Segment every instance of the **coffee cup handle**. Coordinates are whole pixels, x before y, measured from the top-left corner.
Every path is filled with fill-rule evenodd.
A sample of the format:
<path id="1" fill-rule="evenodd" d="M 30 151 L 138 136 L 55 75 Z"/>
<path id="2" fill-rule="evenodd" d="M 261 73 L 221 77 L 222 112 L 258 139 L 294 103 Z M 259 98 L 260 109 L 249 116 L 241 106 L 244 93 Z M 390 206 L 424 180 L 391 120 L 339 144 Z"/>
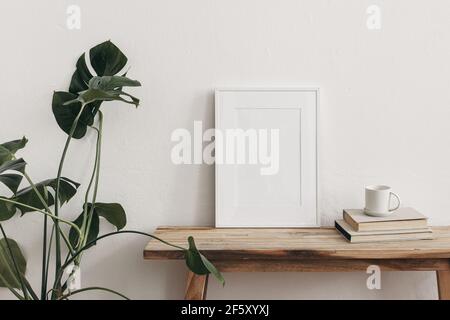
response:
<path id="1" fill-rule="evenodd" d="M 395 197 L 397 200 L 397 206 L 395 208 L 391 209 L 389 209 L 389 212 L 392 212 L 396 210 L 400 207 L 401 203 L 400 199 L 398 195 L 392 192 L 390 192 L 390 197 L 395 196 Z"/>

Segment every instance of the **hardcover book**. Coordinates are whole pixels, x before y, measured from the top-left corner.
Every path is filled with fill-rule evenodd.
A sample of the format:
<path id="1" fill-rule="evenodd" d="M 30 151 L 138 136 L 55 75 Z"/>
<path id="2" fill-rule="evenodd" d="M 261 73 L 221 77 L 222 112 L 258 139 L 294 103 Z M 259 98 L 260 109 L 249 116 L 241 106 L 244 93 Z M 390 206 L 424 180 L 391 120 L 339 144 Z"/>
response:
<path id="1" fill-rule="evenodd" d="M 429 227 L 416 229 L 404 230 L 376 231 L 358 231 L 353 230 L 351 226 L 343 220 L 336 220 L 335 225 L 336 229 L 349 241 L 352 243 L 373 242 L 395 241 L 410 240 L 424 240 L 433 238 L 432 231 Z"/>
<path id="2" fill-rule="evenodd" d="M 427 228 L 427 217 L 410 207 L 406 207 L 404 208 L 400 208 L 387 217 L 374 217 L 366 215 L 362 209 L 345 209 L 343 213 L 344 220 L 356 231 L 374 231 L 401 230 L 405 229 L 407 230 L 412 229 Z"/>

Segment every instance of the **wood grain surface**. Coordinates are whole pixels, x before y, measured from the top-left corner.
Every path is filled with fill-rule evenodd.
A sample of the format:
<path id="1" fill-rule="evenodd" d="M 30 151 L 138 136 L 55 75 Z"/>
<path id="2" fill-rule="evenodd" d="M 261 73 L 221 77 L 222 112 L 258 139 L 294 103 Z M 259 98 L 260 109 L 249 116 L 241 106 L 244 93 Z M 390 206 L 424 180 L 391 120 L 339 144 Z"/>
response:
<path id="1" fill-rule="evenodd" d="M 197 275 L 190 271 L 188 271 L 186 285 L 185 300 L 204 300 L 206 299 L 208 280 L 208 275 Z"/>
<path id="2" fill-rule="evenodd" d="M 438 289 L 439 299 L 442 300 L 450 300 L 450 271 L 438 271 L 436 272 L 437 278 Z"/>
<path id="3" fill-rule="evenodd" d="M 299 228 L 295 229 L 274 228 L 270 229 L 234 228 L 227 228 L 219 229 L 208 227 L 159 227 L 153 234 L 173 244 L 187 248 L 187 236 L 193 236 L 199 249 L 205 256 L 214 261 L 229 260 L 275 260 L 318 259 L 444 259 L 450 259 L 450 227 L 433 227 L 434 240 L 423 240 L 353 244 L 348 242 L 333 228 Z M 144 250 L 144 259 L 183 259 L 183 253 L 158 241 L 151 240 Z M 442 269 L 442 264 L 437 269 Z"/>

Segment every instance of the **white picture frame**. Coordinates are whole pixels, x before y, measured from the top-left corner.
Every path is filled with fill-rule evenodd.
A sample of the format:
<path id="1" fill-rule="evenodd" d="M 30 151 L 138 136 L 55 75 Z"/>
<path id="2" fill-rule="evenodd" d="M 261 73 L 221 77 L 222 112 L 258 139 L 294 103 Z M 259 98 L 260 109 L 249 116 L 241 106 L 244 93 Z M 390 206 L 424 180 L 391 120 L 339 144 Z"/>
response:
<path id="1" fill-rule="evenodd" d="M 319 103 L 319 87 L 297 87 L 295 88 L 220 88 L 215 90 L 216 155 L 215 178 L 216 211 L 215 218 L 217 228 L 250 227 L 320 227 L 320 220 L 318 206 L 318 172 L 317 119 Z M 227 162 L 228 147 L 227 132 L 240 132 L 246 132 L 246 163 L 238 162 L 239 156 L 234 157 L 234 162 Z M 250 160 L 250 152 L 255 151 L 255 145 L 262 148 L 257 152 L 261 159 L 271 159 L 274 161 L 260 161 L 256 164 Z M 274 171 L 276 167 L 275 144 L 278 128 L 278 171 Z M 263 138 L 266 131 L 267 149 L 262 153 L 273 157 L 264 157 L 259 154 L 264 149 Z M 256 136 L 260 143 L 249 144 L 250 139 Z M 239 142 L 231 149 L 239 152 Z M 264 166 L 269 169 L 263 174 Z"/>

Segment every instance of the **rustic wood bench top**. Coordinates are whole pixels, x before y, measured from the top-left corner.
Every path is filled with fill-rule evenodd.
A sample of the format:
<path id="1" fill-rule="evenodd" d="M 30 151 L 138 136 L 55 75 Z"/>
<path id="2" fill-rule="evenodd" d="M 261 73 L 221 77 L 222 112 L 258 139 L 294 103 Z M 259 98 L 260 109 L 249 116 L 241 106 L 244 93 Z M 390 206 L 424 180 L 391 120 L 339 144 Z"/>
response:
<path id="1" fill-rule="evenodd" d="M 159 227 L 153 234 L 175 245 L 187 247 L 187 236 L 193 236 L 200 251 L 211 260 L 238 259 L 287 259 L 324 258 L 368 259 L 437 258 L 450 258 L 450 227 L 433 227 L 434 240 L 426 240 L 371 243 L 362 243 L 354 244 L 347 241 L 333 228 L 262 229 L 234 228 L 220 229 L 205 227 Z M 144 259 L 183 259 L 183 253 L 158 241 L 150 241 L 144 251 Z"/>
<path id="2" fill-rule="evenodd" d="M 381 270 L 398 271 L 436 271 L 440 299 L 450 299 L 450 227 L 433 227 L 433 240 L 424 240 L 351 244 L 333 228 L 266 228 L 262 229 L 250 228 L 225 228 L 219 229 L 208 227 L 158 227 L 154 235 L 175 245 L 187 248 L 187 237 L 193 236 L 199 250 L 222 272 L 255 272 L 284 271 L 317 272 L 366 271 L 369 265 L 378 265 Z M 150 260 L 184 259 L 183 252 L 152 239 L 144 249 L 144 258 Z M 208 275 L 198 275 L 188 272 L 185 299 L 205 299 Z"/>

